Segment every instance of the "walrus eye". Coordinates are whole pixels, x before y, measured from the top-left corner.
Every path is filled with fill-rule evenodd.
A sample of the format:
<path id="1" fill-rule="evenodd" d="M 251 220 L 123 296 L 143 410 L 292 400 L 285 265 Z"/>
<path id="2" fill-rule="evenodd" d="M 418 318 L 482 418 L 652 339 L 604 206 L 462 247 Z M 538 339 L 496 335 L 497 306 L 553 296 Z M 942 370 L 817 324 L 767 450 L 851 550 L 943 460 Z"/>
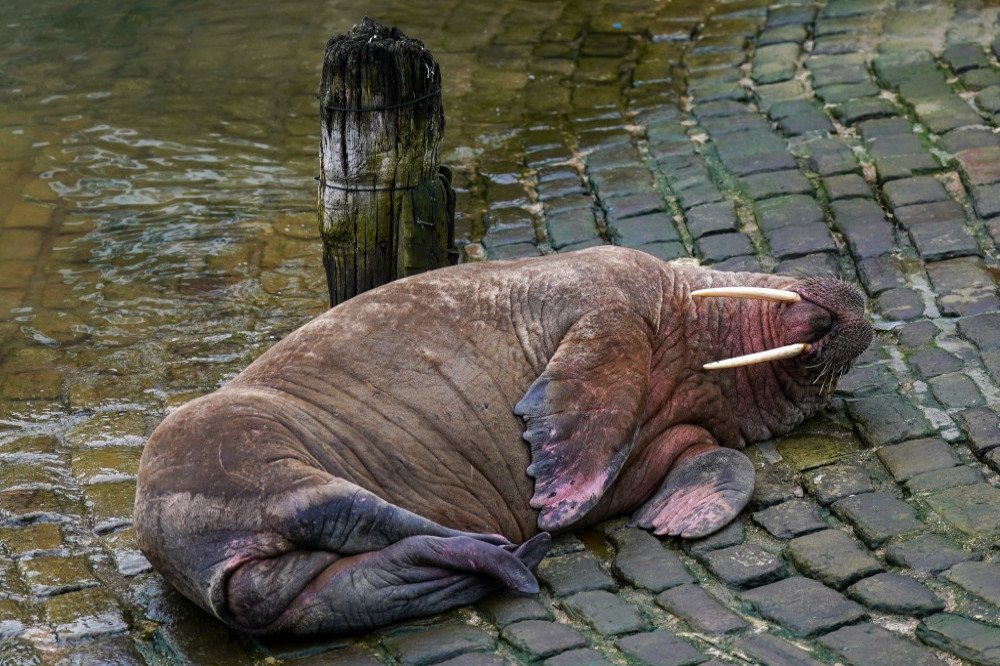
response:
<path id="1" fill-rule="evenodd" d="M 754 287 L 719 287 L 717 288 L 709 288 L 692 291 L 690 296 L 697 297 L 728 297 L 745 298 L 778 302 L 798 302 L 802 300 L 798 293 L 786 290 Z"/>
<path id="2" fill-rule="evenodd" d="M 807 343 L 797 343 L 771 349 L 704 364 L 702 369 L 711 370 L 741 367 L 761 363 L 793 358 L 809 350 L 811 346 Z"/>

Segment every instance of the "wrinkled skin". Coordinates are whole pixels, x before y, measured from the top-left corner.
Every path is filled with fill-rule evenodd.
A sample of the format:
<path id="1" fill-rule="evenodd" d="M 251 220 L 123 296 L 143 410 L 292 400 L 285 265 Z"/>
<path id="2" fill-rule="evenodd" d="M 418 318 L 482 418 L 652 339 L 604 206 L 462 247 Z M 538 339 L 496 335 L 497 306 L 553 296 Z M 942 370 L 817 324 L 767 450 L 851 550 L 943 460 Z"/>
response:
<path id="1" fill-rule="evenodd" d="M 579 528 L 622 514 L 662 535 L 701 536 L 719 528 L 739 513 L 753 488 L 753 467 L 737 448 L 787 432 L 825 404 L 835 383 L 872 339 L 860 294 L 840 281 L 719 272 L 665 263 L 638 251 L 607 247 L 550 257 L 459 266 L 408 278 L 355 297 L 286 337 L 220 390 L 181 407 L 156 428 L 141 457 L 134 526 L 140 547 L 157 569 L 183 593 L 227 624 L 249 633 L 349 633 L 463 605 L 503 587 L 529 594 L 539 589 L 531 570 L 546 553 L 550 533 Z M 724 285 L 751 285 L 789 289 L 803 296 L 799 303 L 690 298 L 692 289 Z M 705 371 L 705 362 L 796 342 L 812 343 L 801 357 L 737 369 Z"/>

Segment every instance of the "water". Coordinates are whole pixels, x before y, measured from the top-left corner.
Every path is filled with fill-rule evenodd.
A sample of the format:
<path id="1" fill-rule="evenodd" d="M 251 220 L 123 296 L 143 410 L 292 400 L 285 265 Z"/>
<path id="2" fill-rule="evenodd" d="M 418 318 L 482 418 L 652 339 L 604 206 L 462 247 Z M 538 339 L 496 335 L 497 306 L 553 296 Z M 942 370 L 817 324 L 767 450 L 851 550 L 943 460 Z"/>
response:
<path id="1" fill-rule="evenodd" d="M 224 3 L 174 0 L 92 3 L 70 0 L 6 0 L 0 24 L 0 548 L 0 636 L 5 636 L 0 662 L 24 663 L 76 653 L 83 659 L 229 661 L 237 664 L 262 658 L 257 646 L 227 634 L 163 586 L 136 549 L 130 529 L 137 464 L 144 440 L 166 412 L 193 397 L 215 390 L 281 337 L 326 308 L 327 296 L 315 215 L 318 132 L 317 91 L 325 41 L 368 14 L 424 41 L 442 65 L 446 116 L 445 162 L 457 171 L 459 241 L 478 240 L 496 204 L 530 210 L 534 202 L 523 185 L 525 144 L 571 157 L 568 123 L 617 110 L 620 69 L 636 46 L 625 36 L 611 45 L 621 57 L 577 63 L 567 46 L 588 22 L 613 33 L 623 21 L 647 21 L 658 3 L 409 1 L 365 1 Z M 678 3 L 679 16 L 698 17 L 699 3 Z M 545 33 L 548 50 L 533 50 Z"/>

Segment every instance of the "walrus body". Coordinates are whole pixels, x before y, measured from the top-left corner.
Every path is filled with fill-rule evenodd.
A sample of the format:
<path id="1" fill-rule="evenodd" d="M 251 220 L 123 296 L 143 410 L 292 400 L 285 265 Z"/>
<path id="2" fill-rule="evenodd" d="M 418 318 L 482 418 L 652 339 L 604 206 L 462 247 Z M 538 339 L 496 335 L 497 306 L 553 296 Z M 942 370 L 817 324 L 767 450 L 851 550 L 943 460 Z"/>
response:
<path id="1" fill-rule="evenodd" d="M 546 552 L 550 532 L 575 528 L 634 511 L 633 522 L 661 533 L 701 537 L 730 521 L 746 503 L 753 486 L 753 467 L 735 448 L 788 431 L 824 404 L 836 379 L 871 340 L 859 294 L 842 283 L 672 266 L 636 250 L 601 248 L 553 257 L 458 266 L 408 278 L 362 294 L 322 315 L 278 343 L 222 389 L 174 411 L 154 432 L 141 456 L 134 525 L 140 547 L 157 569 L 184 594 L 231 626 L 251 633 L 346 633 L 463 605 L 501 587 L 532 593 L 538 589 L 531 570 Z M 722 285 L 749 285 L 795 290 L 804 300 L 794 304 L 690 298 L 691 290 Z M 810 345 L 800 358 L 730 370 L 705 371 L 705 362 L 791 342 Z"/>

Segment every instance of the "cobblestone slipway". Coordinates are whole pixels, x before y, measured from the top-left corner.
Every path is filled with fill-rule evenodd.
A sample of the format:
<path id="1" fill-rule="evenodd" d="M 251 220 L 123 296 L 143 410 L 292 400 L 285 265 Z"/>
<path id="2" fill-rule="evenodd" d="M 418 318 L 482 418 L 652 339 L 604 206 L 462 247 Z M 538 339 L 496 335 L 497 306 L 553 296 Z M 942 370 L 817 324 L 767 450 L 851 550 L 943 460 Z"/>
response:
<path id="1" fill-rule="evenodd" d="M 70 469 L 23 464 L 20 487 L 0 489 L 0 582 L 0 661 L 77 663 L 504 664 L 856 664 L 861 665 L 1000 664 L 1000 220 L 1000 41 L 996 10 L 977 3 L 894 0 L 736 0 L 729 2 L 627 0 L 620 2 L 520 2 L 500 17 L 466 3 L 447 3 L 452 21 L 492 16 L 490 37 L 470 55 L 457 44 L 438 49 L 446 78 L 451 60 L 472 57 L 496 64 L 493 76 L 455 83 L 449 94 L 475 97 L 483 103 L 463 117 L 448 116 L 449 132 L 495 120 L 502 108 L 516 107 L 525 126 L 513 148 L 485 149 L 456 174 L 466 253 L 494 259 L 564 252 L 607 242 L 639 248 L 666 259 L 690 256 L 720 268 L 837 275 L 860 284 L 867 293 L 878 339 L 840 386 L 830 409 L 789 436 L 751 449 L 759 480 L 751 505 L 733 525 L 700 542 L 663 541 L 616 520 L 588 533 L 562 536 L 537 571 L 544 590 L 536 598 L 494 596 L 473 607 L 356 638 L 302 644 L 260 643 L 229 633 L 167 589 L 134 548 L 128 514 L 138 453 L 153 421 L 183 397 L 176 391 L 152 408 L 96 414 L 57 434 L 2 439 L 2 465 L 72 449 Z M 69 409 L 101 403 L 101 382 L 62 387 L 56 379 L 27 372 L 33 358 L 26 352 L 4 366 L 22 380 L 2 387 L 8 401 L 39 390 Z M 306 236 L 292 224 L 256 261 L 266 270 L 280 264 Z M 36 518 L 48 510 L 82 518 L 87 529 Z M 99 459 L 80 443 L 112 431 Z M 122 345 L 120 363 L 141 366 Z"/>

